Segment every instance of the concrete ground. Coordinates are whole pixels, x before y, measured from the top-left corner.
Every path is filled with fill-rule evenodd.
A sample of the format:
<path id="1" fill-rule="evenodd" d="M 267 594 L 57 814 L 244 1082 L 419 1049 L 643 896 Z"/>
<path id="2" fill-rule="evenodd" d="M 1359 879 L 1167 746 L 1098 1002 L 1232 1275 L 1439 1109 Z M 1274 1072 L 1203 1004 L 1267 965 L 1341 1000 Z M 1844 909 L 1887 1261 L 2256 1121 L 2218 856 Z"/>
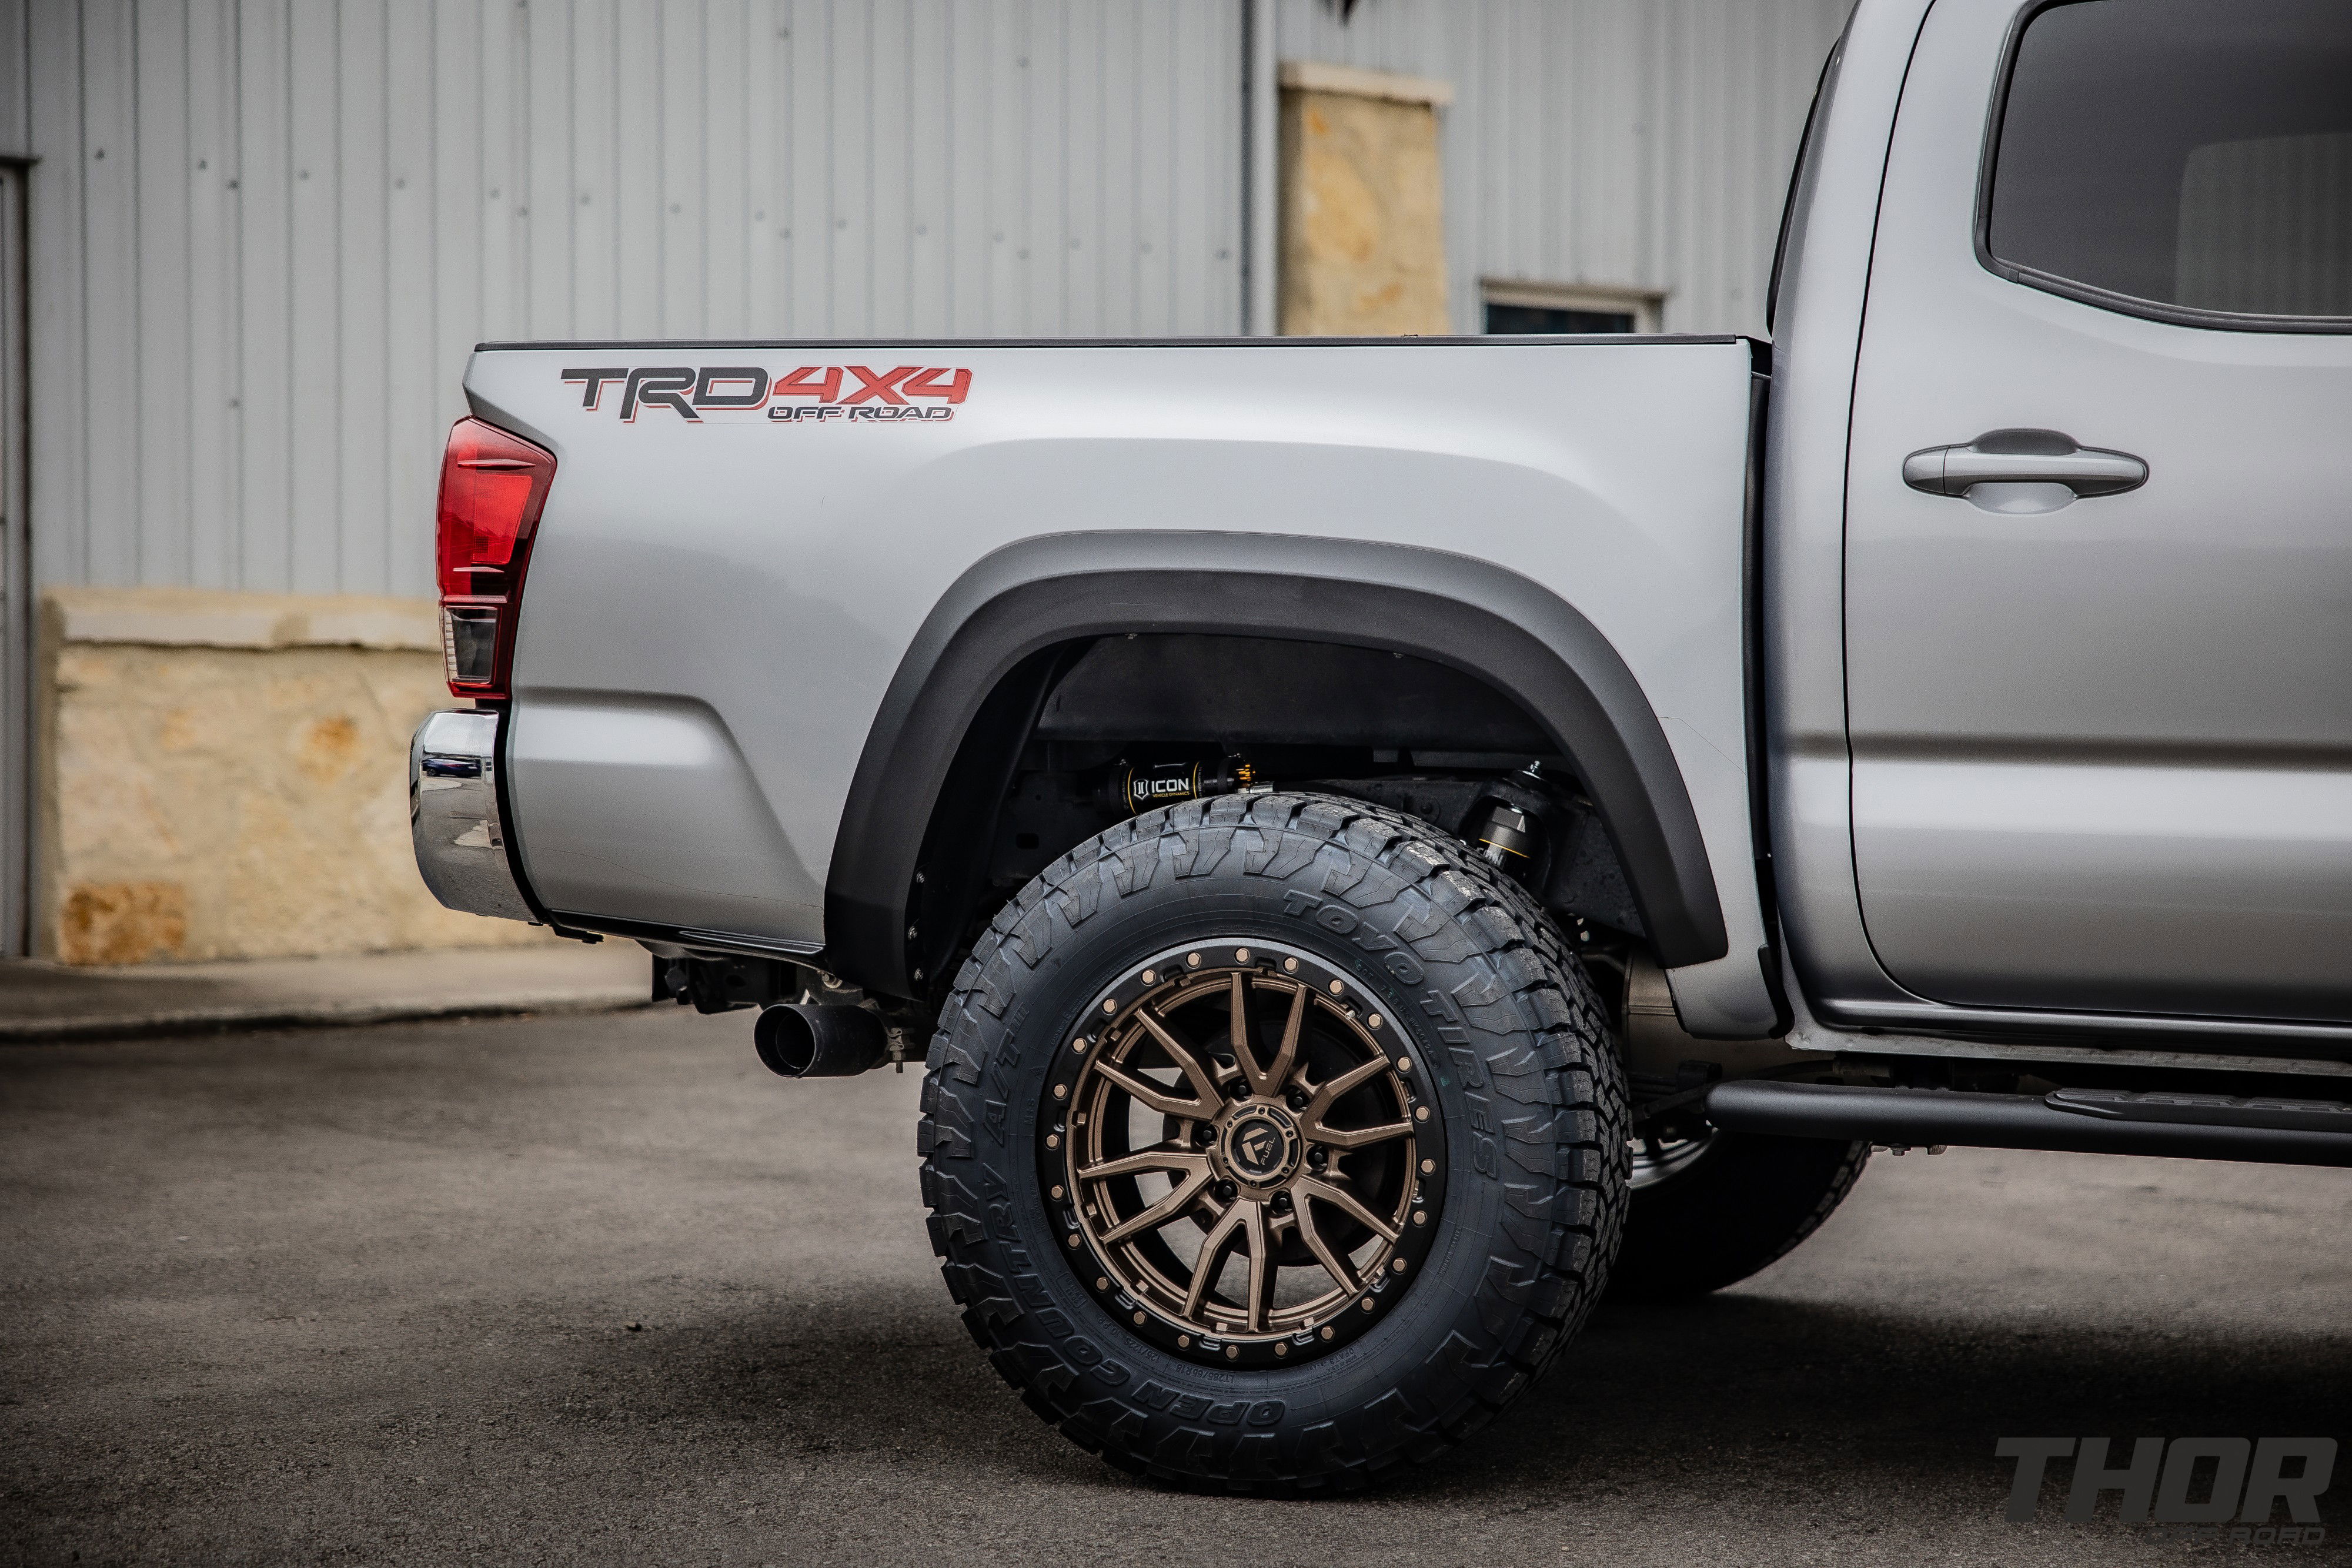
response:
<path id="1" fill-rule="evenodd" d="M 2001 1435 L 2352 1436 L 2352 1172 L 1968 1151 L 1875 1160 L 1848 1204 L 1807 1247 L 1741 1288 L 1674 1310 L 1605 1311 L 1544 1383 L 1467 1449 L 1381 1495 L 1335 1502 L 1265 1502 L 1173 1496 L 1115 1474 L 1032 1418 L 982 1362 L 956 1322 L 926 1244 L 911 1155 L 918 1075 L 787 1085 L 755 1067 L 746 1019 L 664 1010 L 0 1050 L 0 1560 L 10 1563 L 2102 1563 L 2210 1560 L 2112 1522 L 2065 1526 L 2054 1494 L 2032 1526 L 2006 1525 Z M 2252 1553 L 2288 1564 L 2352 1561 L 2352 1484 L 2338 1470 L 2327 1544 Z"/>
<path id="2" fill-rule="evenodd" d="M 243 1029 L 352 1025 L 459 1015 L 602 1011 L 646 1004 L 651 988 L 650 956 L 634 942 L 608 940 L 593 945 L 564 942 L 519 947 L 389 952 L 331 956 L 82 967 L 34 959 L 0 959 L 0 1044 L 207 1033 Z"/>

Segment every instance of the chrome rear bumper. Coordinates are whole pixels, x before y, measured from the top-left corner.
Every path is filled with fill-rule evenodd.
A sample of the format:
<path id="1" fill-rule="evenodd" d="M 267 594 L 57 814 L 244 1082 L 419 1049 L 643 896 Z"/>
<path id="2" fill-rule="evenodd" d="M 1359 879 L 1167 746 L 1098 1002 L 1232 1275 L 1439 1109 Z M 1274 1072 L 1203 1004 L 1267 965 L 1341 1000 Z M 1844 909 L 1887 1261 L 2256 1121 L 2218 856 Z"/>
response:
<path id="1" fill-rule="evenodd" d="M 497 778 L 499 713 L 485 711 L 444 710 L 429 715 L 412 739 L 408 774 L 413 843 L 421 876 L 439 902 L 449 908 L 477 915 L 531 922 L 535 917 L 513 874 L 498 800 Z"/>

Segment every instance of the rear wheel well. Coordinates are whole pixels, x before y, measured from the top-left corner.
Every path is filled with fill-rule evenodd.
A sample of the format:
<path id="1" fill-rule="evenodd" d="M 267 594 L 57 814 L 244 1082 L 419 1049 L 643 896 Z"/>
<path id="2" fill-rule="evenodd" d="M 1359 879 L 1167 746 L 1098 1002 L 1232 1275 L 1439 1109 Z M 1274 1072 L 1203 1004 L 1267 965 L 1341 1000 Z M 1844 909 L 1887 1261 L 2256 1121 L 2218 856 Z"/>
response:
<path id="1" fill-rule="evenodd" d="M 962 738 L 923 831 L 907 924 L 908 977 L 926 997 L 945 984 L 1002 901 L 1063 854 L 1129 815 L 1133 802 L 1119 786 L 1131 771 L 1161 766 L 1179 788 L 1194 788 L 1192 764 L 1208 769 L 1197 792 L 1282 786 L 1353 797 L 1425 819 L 1450 833 L 1474 838 L 1498 803 L 1535 825 L 1534 842 L 1508 851 L 1515 872 L 1597 958 L 1642 937 L 1642 924 L 1613 837 L 1580 779 L 1524 704 L 1476 675 L 1433 659 L 1362 644 L 1220 633 L 1137 632 L 1058 643 L 1028 655 L 989 692 Z M 1219 764 L 1238 764 L 1240 777 L 1218 779 Z"/>
<path id="2" fill-rule="evenodd" d="M 1041 537 L 982 558 L 935 601 L 882 695 L 845 798 L 825 882 L 825 957 L 834 971 L 877 996 L 934 1000 L 986 891 L 978 842 L 992 841 L 999 809 L 1023 770 L 1050 772 L 1029 749 L 1044 726 L 1049 744 L 1168 745 L 1213 751 L 1235 743 L 1267 752 L 1266 769 L 1307 782 L 1433 766 L 1432 758 L 1489 779 L 1545 756 L 1559 761 L 1601 819 L 1637 919 L 1660 963 L 1672 968 L 1724 956 L 1729 937 L 1713 866 L 1676 755 L 1644 690 L 1604 633 L 1559 595 L 1500 566 L 1441 552 L 1360 541 L 1263 535 L 1122 533 Z M 1272 755 L 1276 747 L 1324 747 L 1321 756 Z M 1071 680 L 1066 713 L 1047 708 Z"/>

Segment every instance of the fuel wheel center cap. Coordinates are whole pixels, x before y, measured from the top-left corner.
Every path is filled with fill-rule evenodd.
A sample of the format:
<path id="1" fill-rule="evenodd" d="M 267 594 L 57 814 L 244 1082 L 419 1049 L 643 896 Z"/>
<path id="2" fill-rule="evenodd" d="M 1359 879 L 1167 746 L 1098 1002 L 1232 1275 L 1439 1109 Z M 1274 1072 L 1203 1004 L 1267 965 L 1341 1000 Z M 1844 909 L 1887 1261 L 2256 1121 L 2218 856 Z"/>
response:
<path id="1" fill-rule="evenodd" d="M 1231 1116 L 1219 1141 L 1224 1162 L 1237 1180 L 1254 1186 L 1272 1186 L 1286 1180 L 1298 1165 L 1301 1141 L 1295 1119 L 1284 1109 L 1268 1105 L 1244 1105 Z"/>

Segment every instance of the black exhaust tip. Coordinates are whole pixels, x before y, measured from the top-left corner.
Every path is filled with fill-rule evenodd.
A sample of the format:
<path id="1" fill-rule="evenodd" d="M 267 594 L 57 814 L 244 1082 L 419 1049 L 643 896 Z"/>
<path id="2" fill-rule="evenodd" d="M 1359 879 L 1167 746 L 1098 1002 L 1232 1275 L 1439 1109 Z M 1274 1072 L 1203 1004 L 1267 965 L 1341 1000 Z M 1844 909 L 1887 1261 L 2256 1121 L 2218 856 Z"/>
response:
<path id="1" fill-rule="evenodd" d="M 862 1007 L 786 1004 L 763 1009 L 755 1023 L 754 1045 L 761 1061 L 772 1072 L 790 1078 L 850 1076 L 880 1067 L 887 1058 L 887 1034 L 878 1016 Z"/>

